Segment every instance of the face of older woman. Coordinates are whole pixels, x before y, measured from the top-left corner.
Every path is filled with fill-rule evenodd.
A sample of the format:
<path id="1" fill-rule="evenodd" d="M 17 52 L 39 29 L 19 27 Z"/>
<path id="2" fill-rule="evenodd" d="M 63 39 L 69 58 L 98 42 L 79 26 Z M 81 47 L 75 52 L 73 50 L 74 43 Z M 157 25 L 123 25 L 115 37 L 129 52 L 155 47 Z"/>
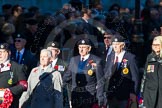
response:
<path id="1" fill-rule="evenodd" d="M 157 54 L 155 55 L 159 55 L 160 54 L 161 46 L 160 41 L 158 39 L 154 39 L 152 45 L 152 50 Z"/>
<path id="2" fill-rule="evenodd" d="M 49 57 L 47 52 L 41 52 L 40 57 L 40 65 L 44 67 L 49 65 L 51 61 L 50 62 L 51 58 L 52 57 Z"/>

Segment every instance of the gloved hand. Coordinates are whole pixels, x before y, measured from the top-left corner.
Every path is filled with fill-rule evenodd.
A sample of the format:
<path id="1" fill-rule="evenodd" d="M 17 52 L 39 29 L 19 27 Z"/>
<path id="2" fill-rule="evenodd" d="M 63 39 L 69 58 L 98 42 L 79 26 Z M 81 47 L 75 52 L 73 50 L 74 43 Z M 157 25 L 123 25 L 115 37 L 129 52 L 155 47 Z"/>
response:
<path id="1" fill-rule="evenodd" d="M 144 102 L 142 97 L 140 97 L 139 100 L 139 108 L 143 108 L 144 104 L 143 106 L 143 102 Z"/>

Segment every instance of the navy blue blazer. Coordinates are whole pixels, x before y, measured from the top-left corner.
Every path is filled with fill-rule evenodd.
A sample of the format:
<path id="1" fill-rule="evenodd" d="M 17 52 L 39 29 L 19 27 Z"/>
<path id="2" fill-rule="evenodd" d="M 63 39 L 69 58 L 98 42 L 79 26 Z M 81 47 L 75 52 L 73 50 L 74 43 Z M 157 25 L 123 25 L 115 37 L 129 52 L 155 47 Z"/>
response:
<path id="1" fill-rule="evenodd" d="M 103 81 L 104 77 L 104 75 L 102 67 L 102 62 L 100 58 L 94 55 L 90 54 L 90 55 L 85 66 L 84 67 L 83 76 L 84 74 L 85 78 L 80 80 L 80 82 L 86 82 L 85 88 L 87 92 L 88 91 L 91 95 L 96 95 L 97 92 L 97 97 L 100 102 L 102 101 L 102 103 L 104 98 L 103 95 L 104 85 L 102 81 Z M 76 79 L 78 71 L 78 66 L 80 59 L 80 55 L 74 57 L 72 57 L 69 64 L 68 68 L 63 77 L 63 81 L 64 83 L 68 83 L 71 82 L 72 84 L 72 91 L 76 89 L 74 88 L 77 88 L 77 79 Z M 88 72 L 92 67 L 89 63 L 88 65 L 88 61 L 91 61 L 89 60 L 93 60 L 97 65 L 93 71 L 93 74 L 89 74 Z"/>
<path id="2" fill-rule="evenodd" d="M 123 57 L 122 61 L 118 67 L 118 69 L 114 71 L 114 65 L 115 53 L 113 52 L 108 59 L 104 69 L 105 75 L 105 79 L 108 80 L 109 80 L 106 85 L 108 87 L 106 91 L 109 92 L 110 89 L 110 95 L 112 95 L 112 97 L 115 97 L 120 100 L 128 99 L 131 93 L 137 94 L 138 90 L 139 80 L 139 73 L 138 68 L 136 62 L 135 55 L 132 54 L 126 51 Z M 116 89 L 111 89 L 113 87 Z M 124 65 L 125 63 L 125 67 Z M 112 92 L 113 90 L 113 94 Z"/>

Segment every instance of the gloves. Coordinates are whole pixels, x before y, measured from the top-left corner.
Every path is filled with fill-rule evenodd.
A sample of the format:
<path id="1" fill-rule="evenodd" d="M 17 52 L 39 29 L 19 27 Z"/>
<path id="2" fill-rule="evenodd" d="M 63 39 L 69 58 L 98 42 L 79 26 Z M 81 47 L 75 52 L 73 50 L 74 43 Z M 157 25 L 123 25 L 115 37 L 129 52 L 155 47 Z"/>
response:
<path id="1" fill-rule="evenodd" d="M 144 104 L 143 106 L 143 102 L 144 102 L 142 97 L 140 97 L 139 100 L 139 108 L 143 108 Z"/>

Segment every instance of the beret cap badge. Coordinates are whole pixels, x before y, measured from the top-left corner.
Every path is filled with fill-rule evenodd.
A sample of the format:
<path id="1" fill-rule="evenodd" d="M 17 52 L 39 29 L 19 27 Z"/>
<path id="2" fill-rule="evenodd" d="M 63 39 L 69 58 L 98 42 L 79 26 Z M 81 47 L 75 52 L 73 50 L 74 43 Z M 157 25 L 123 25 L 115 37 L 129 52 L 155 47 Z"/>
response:
<path id="1" fill-rule="evenodd" d="M 4 45 L 1 45 L 0 48 L 3 49 L 4 47 Z"/>
<path id="2" fill-rule="evenodd" d="M 17 34 L 17 37 L 20 37 L 20 34 Z"/>
<path id="3" fill-rule="evenodd" d="M 113 40 L 116 42 L 119 40 L 116 38 Z"/>
<path id="4" fill-rule="evenodd" d="M 85 42 L 85 40 L 82 40 L 81 43 L 84 44 Z"/>
<path id="5" fill-rule="evenodd" d="M 55 46 L 55 43 L 50 44 L 53 46 Z"/>

